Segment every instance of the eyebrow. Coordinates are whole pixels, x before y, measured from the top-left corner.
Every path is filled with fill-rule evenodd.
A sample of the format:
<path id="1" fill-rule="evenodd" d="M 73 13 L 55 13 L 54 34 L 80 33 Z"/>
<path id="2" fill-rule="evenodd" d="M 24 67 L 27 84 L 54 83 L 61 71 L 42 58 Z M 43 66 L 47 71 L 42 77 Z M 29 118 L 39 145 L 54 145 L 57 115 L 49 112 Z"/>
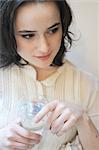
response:
<path id="1" fill-rule="evenodd" d="M 49 29 L 53 28 L 61 24 L 59 21 L 58 23 L 56 23 L 47 29 Z"/>
<path id="2" fill-rule="evenodd" d="M 34 33 L 38 31 L 25 30 L 20 30 L 17 32 L 22 33 Z M 48 30 L 53 28 L 61 24 L 59 21 L 58 23 L 56 23 L 50 27 L 49 26 Z"/>

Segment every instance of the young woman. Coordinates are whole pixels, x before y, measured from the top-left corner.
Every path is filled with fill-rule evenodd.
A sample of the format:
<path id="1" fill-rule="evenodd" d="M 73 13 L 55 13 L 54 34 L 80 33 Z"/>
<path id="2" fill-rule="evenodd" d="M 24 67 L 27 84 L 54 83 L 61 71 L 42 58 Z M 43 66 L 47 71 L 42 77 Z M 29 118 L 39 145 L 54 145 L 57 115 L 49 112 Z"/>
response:
<path id="1" fill-rule="evenodd" d="M 94 80 L 92 76 L 78 69 L 72 64 L 68 61 L 64 59 L 65 52 L 67 52 L 68 46 L 72 46 L 72 34 L 69 29 L 72 21 L 72 13 L 70 7 L 66 1 L 46 0 L 4 0 L 0 2 L 1 18 L 1 40 L 2 42 L 0 50 L 0 67 L 1 65 L 0 74 L 0 149 L 5 150 L 25 150 L 29 149 L 38 150 L 83 150 L 99 150 L 99 108 L 99 84 L 97 80 Z M 45 133 L 41 136 L 35 132 L 31 132 L 22 127 L 20 123 L 19 115 L 17 109 L 17 104 L 22 100 L 26 99 L 32 101 L 35 97 L 39 98 L 39 94 L 47 98 L 48 103 L 39 113 L 35 118 L 35 122 L 38 123 L 43 117 L 47 115 L 48 119 L 46 125 Z"/>

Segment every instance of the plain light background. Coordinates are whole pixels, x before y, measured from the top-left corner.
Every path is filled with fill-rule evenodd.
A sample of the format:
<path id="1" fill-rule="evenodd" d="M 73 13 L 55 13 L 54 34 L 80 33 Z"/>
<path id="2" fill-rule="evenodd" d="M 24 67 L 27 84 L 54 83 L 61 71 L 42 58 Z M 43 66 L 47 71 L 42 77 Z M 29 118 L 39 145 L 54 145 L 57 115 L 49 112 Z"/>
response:
<path id="1" fill-rule="evenodd" d="M 68 59 L 75 64 L 85 70 L 90 72 L 94 74 L 98 77 L 99 77 L 99 40 L 99 0 L 68 0 L 68 1 L 70 4 L 73 11 L 74 19 L 72 27 L 71 27 L 75 34 L 76 33 L 77 33 L 76 38 L 80 37 L 80 39 L 74 42 L 73 47 L 69 50 L 72 51 L 68 53 Z"/>

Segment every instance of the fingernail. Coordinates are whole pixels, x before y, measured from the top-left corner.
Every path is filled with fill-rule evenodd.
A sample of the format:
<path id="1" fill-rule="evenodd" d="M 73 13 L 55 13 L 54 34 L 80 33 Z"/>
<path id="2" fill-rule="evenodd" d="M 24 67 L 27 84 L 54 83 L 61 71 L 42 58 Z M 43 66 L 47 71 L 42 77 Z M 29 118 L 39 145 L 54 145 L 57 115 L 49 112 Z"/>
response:
<path id="1" fill-rule="evenodd" d="M 57 136 L 61 136 L 63 133 L 64 132 L 59 132 L 58 131 Z"/>
<path id="2" fill-rule="evenodd" d="M 37 123 L 39 122 L 37 117 L 34 117 L 34 122 Z"/>
<path id="3" fill-rule="evenodd" d="M 53 129 L 50 131 L 54 134 L 57 132 L 55 131 L 57 130 Z"/>
<path id="4" fill-rule="evenodd" d="M 46 122 L 46 129 L 51 130 L 51 128 L 50 124 L 47 124 Z"/>
<path id="5" fill-rule="evenodd" d="M 37 123 L 37 118 L 34 118 L 34 122 Z"/>
<path id="6" fill-rule="evenodd" d="M 49 130 L 50 130 L 50 126 L 46 125 L 46 129 Z"/>

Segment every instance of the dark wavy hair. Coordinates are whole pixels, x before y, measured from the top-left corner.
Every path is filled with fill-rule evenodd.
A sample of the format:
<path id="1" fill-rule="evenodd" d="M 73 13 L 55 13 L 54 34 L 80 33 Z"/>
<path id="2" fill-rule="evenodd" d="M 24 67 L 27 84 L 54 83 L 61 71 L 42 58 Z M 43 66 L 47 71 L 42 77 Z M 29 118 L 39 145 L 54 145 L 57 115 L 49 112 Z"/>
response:
<path id="1" fill-rule="evenodd" d="M 34 2 L 50 2 L 50 0 L 1 0 L 0 3 L 0 33 L 1 31 L 0 36 L 1 34 L 0 40 L 1 44 L 0 53 L 0 67 L 7 67 L 12 64 L 17 64 L 15 65 L 22 66 L 27 64 L 29 63 L 25 60 L 26 63 L 24 64 L 19 60 L 23 59 L 17 52 L 17 47 L 15 38 L 14 33 L 14 22 L 16 11 L 19 7 L 27 3 Z M 51 1 L 56 3 L 59 9 L 61 18 L 62 27 L 62 31 L 63 31 L 61 44 L 60 49 L 56 56 L 55 57 L 51 65 L 55 65 L 60 66 L 63 64 L 63 60 L 65 53 L 66 51 L 67 53 L 68 46 L 71 47 L 73 39 L 72 38 L 72 34 L 69 30 L 70 24 L 71 26 L 72 18 L 72 13 L 71 9 L 69 5 L 66 1 L 67 0 L 51 0 Z"/>

